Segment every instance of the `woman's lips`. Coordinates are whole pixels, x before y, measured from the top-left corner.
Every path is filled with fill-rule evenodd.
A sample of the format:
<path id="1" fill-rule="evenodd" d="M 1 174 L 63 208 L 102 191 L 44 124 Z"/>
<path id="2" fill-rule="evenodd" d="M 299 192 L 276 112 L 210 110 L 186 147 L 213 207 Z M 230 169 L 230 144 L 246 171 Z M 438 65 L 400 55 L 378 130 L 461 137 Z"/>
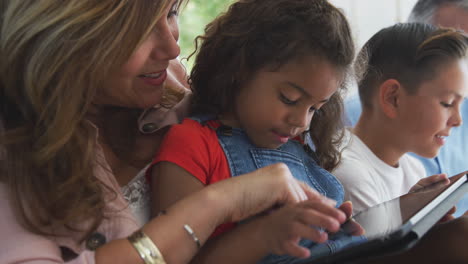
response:
<path id="1" fill-rule="evenodd" d="M 163 84 L 167 77 L 167 72 L 168 71 L 164 70 L 163 71 L 145 74 L 139 75 L 139 79 L 140 78 L 147 84 L 153 86 L 158 86 Z"/>

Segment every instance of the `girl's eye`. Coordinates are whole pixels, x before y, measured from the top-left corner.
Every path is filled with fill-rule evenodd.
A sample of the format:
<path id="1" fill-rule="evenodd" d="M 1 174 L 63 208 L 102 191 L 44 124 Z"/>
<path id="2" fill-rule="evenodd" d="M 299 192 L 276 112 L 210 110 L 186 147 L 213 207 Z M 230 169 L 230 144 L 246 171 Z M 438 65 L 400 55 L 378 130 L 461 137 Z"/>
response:
<path id="1" fill-rule="evenodd" d="M 322 109 L 313 107 L 314 108 L 312 108 L 308 111 L 315 114 L 313 115 L 320 115 L 324 112 L 323 111 Z"/>
<path id="2" fill-rule="evenodd" d="M 282 94 L 280 94 L 280 99 L 284 104 L 289 105 L 293 105 L 297 103 L 297 100 L 293 101 L 294 100 L 291 100 Z"/>
<path id="3" fill-rule="evenodd" d="M 441 105 L 446 108 L 453 107 L 453 104 L 448 103 L 444 102 L 440 102 Z"/>

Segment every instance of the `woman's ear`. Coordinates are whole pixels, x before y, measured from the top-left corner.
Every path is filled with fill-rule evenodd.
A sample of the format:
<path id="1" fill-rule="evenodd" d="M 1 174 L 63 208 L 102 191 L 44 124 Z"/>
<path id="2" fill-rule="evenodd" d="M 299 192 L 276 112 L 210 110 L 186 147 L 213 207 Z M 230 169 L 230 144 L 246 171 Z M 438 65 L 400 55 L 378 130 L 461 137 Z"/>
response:
<path id="1" fill-rule="evenodd" d="M 379 95 L 378 93 L 379 104 L 383 113 L 388 117 L 394 119 L 397 115 L 397 109 L 399 105 L 399 102 L 402 90 L 401 83 L 394 79 L 388 79 L 382 83 L 379 87 Z"/>

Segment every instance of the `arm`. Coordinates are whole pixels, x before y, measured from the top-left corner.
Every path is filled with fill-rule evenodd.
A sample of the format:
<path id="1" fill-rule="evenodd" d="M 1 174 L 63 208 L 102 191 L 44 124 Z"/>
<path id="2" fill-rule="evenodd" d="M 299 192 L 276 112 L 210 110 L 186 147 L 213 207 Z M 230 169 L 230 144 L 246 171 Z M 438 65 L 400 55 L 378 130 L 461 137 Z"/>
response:
<path id="1" fill-rule="evenodd" d="M 281 255 L 285 254 L 296 257 L 302 258 L 309 257 L 310 253 L 309 249 L 301 247 L 298 243 L 302 238 L 308 239 L 320 243 L 325 242 L 328 238 L 327 233 L 318 231 L 314 226 L 322 227 L 331 232 L 338 231 L 340 224 L 344 222 L 346 218 L 344 213 L 334 208 L 334 203 L 327 202 L 320 199 L 313 199 L 295 204 L 287 205 L 268 214 L 257 218 L 237 227 L 233 230 L 209 241 L 191 263 L 222 263 L 226 264 L 247 263 L 256 263 L 262 258 L 270 253 Z"/>
<path id="2" fill-rule="evenodd" d="M 311 200 L 295 206 L 286 206 L 266 216 L 262 216 L 227 233 L 209 241 L 202 249 L 192 263 L 255 263 L 270 252 L 278 254 L 288 254 L 299 257 L 307 257 L 310 252 L 306 249 L 302 248 L 297 244 L 300 238 L 307 238 L 314 241 L 323 242 L 327 239 L 327 234 L 319 231 L 309 226 L 319 226 L 335 232 L 346 216 L 334 208 L 335 203 L 310 191 L 308 195 L 304 196 L 299 188 L 309 188 L 297 183 L 290 174 L 288 169 L 279 172 L 287 175 L 284 185 L 292 185 L 292 189 L 298 194 L 294 201 L 298 201 L 310 198 Z M 158 186 L 154 195 L 156 210 L 163 210 L 183 197 L 203 188 L 204 186 L 200 181 L 180 167 L 168 162 L 162 162 L 157 164 L 153 171 L 153 186 Z M 251 175 L 249 179 L 251 186 L 262 186 L 266 193 L 271 192 L 275 187 L 269 188 L 262 183 L 257 183 Z M 241 200 L 242 204 L 255 203 L 256 197 L 246 196 Z M 264 177 L 272 177 L 263 173 Z M 261 169 L 255 173 L 262 173 Z"/>
<path id="3" fill-rule="evenodd" d="M 152 214 L 155 215 L 186 196 L 202 189 L 209 180 L 209 174 L 211 161 L 210 156 L 210 140 L 214 141 L 217 140 L 216 136 L 206 136 L 214 133 L 211 129 L 203 127 L 197 123 L 188 121 L 184 121 L 182 124 L 173 126 L 167 133 L 162 143 L 154 160 L 154 165 L 150 167 L 151 173 L 152 203 Z"/>
<path id="4" fill-rule="evenodd" d="M 344 214 L 328 203 L 326 199 L 295 180 L 285 165 L 275 165 L 261 169 L 247 175 L 235 177 L 215 183 L 214 186 L 229 181 L 237 181 L 241 179 L 252 188 L 252 192 L 239 196 L 246 188 L 230 188 L 226 195 L 236 207 L 231 210 L 250 207 L 247 211 L 257 213 L 272 207 L 276 203 L 266 203 L 272 196 L 281 195 L 289 198 L 277 203 L 282 204 L 289 202 L 295 203 L 309 198 L 314 200 L 315 204 L 303 207 L 287 207 L 258 220 L 240 227 L 224 237 L 209 242 L 210 246 L 202 248 L 198 261 L 205 263 L 223 263 L 227 262 L 226 256 L 239 255 L 240 259 L 235 257 L 231 261 L 239 263 L 255 262 L 270 252 L 295 254 L 303 257 L 305 251 L 296 245 L 299 240 L 287 241 L 293 235 L 298 237 L 298 230 L 306 230 L 305 234 L 310 233 L 311 239 L 318 240 L 324 239 L 318 234 L 314 234 L 315 229 L 304 227 L 304 222 L 331 229 L 338 225 L 338 218 L 344 220 Z M 167 135 L 158 155 L 155 160 L 156 164 L 152 170 L 152 181 L 155 212 L 162 210 L 177 202 L 183 197 L 204 189 L 204 184 L 218 178 L 211 175 L 217 155 L 215 150 L 208 149 L 210 138 L 217 142 L 216 137 L 205 137 L 211 130 L 201 132 L 203 128 L 190 129 L 189 137 L 184 130 L 184 126 L 190 126 L 190 121 L 181 125 L 173 127 Z M 233 222 L 246 218 L 252 214 L 247 214 L 242 217 L 233 217 L 232 221 L 224 221 L 218 223 Z M 301 217 L 291 218 L 294 214 L 303 215 L 309 215 L 309 217 L 300 221 Z M 274 190 L 288 190 L 285 196 Z M 276 175 L 280 175 L 281 182 L 275 180 Z M 237 201 L 232 197 L 242 198 Z M 240 250 L 244 254 L 237 254 Z"/>
<path id="5" fill-rule="evenodd" d="M 155 216 L 162 210 L 164 210 L 181 199 L 205 187 L 205 185 L 192 175 L 182 168 L 170 162 L 160 162 L 153 167 L 152 174 L 151 183 L 153 191 L 152 192 L 152 215 Z"/>
<path id="6" fill-rule="evenodd" d="M 190 195 L 174 204 L 167 210 L 167 214 L 156 218 L 143 227 L 144 232 L 151 238 L 161 251 L 167 263 L 188 263 L 197 252 L 197 248 L 193 240 L 182 227 L 185 223 L 190 225 L 203 245 L 216 227 L 221 223 L 241 220 L 270 208 L 276 204 L 294 203 L 308 199 L 314 200 L 315 205 L 306 204 L 296 211 L 302 211 L 314 206 L 319 208 L 323 213 L 304 214 L 297 218 L 297 222 L 308 218 L 317 219 L 317 226 L 322 226 L 331 230 L 338 229 L 339 223 L 344 221 L 345 217 L 343 213 L 333 207 L 333 203 L 294 179 L 285 165 L 281 164 L 275 164 L 245 175 L 218 182 Z M 244 225 L 248 228 L 239 231 L 233 230 L 234 238 L 228 236 L 222 240 L 213 241 L 214 247 L 223 251 L 210 252 L 213 247 L 202 247 L 202 254 L 212 255 L 207 263 L 227 263 L 226 255 L 220 254 L 222 252 L 241 255 L 237 249 L 249 256 L 242 258 L 251 260 L 240 263 L 252 263 L 269 252 L 274 247 L 264 241 L 263 233 L 258 233 L 257 239 L 262 239 L 263 243 L 255 244 L 249 242 L 243 234 L 248 234 L 261 225 L 259 221 Z M 103 246 L 97 250 L 96 257 L 99 263 L 141 263 L 138 255 L 127 240 L 123 239 L 114 241 Z M 278 213 L 283 212 L 284 217 L 291 215 L 280 209 Z M 241 248 L 233 248 L 238 242 Z M 269 233 L 268 227 L 263 228 Z M 250 252 L 254 253 L 253 259 Z M 277 243 L 278 239 L 272 242 Z M 307 210 L 311 212 L 316 210 Z"/>
<path id="7" fill-rule="evenodd" d="M 275 164 L 245 175 L 222 181 L 209 186 L 184 198 L 168 208 L 167 214 L 154 219 L 144 226 L 143 230 L 159 248 L 167 263 L 188 263 L 197 252 L 197 248 L 195 243 L 182 227 L 186 224 L 190 225 L 203 244 L 218 225 L 225 222 L 241 220 L 270 208 L 276 204 L 295 203 L 308 198 L 317 200 L 319 205 L 328 204 L 329 210 L 337 215 L 337 219 L 344 222 L 344 216 L 330 205 L 330 202 L 294 179 L 285 165 Z M 112 241 L 98 248 L 95 253 L 87 251 L 72 263 L 144 263 L 126 238 Z M 34 263 L 55 263 L 60 262 L 60 252 L 53 242 L 42 236 L 37 236 L 44 246 L 40 249 L 32 248 L 24 248 L 31 253 L 26 261 L 22 255 L 16 255 L 22 259 L 17 262 L 37 261 Z M 19 231 L 15 231 L 12 227 L 18 226 L 10 207 L 0 207 L 2 212 L 10 213 L 11 221 L 7 221 L 4 214 L 3 220 L 0 224 L 0 230 L 16 236 L 17 241 L 23 241 L 18 237 Z M 252 250 L 261 255 L 272 247 L 259 245 L 245 249 L 246 253 Z M 326 224 L 319 224 L 332 229 L 339 225 L 332 220 Z M 36 236 L 26 231 L 22 230 L 28 234 L 25 241 L 31 245 L 31 237 Z M 217 263 L 224 263 L 225 257 L 221 257 Z M 233 244 L 224 244 L 224 251 L 228 248 Z M 0 259 L 8 257 L 0 253 Z M 17 248 L 11 253 L 15 255 Z"/>

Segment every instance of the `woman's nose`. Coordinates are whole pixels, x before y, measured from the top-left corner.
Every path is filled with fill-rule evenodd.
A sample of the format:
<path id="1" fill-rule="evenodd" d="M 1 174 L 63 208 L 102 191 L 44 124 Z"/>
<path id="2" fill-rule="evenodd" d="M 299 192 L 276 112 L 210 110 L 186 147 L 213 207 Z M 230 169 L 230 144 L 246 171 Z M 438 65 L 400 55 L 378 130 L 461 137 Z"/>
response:
<path id="1" fill-rule="evenodd" d="M 177 42 L 178 40 L 178 34 L 179 36 L 177 25 L 172 24 L 167 21 L 159 22 L 157 23 L 154 38 L 155 38 L 155 43 L 152 54 L 153 58 L 159 60 L 171 60 L 176 58 L 180 53 L 180 48 Z"/>

